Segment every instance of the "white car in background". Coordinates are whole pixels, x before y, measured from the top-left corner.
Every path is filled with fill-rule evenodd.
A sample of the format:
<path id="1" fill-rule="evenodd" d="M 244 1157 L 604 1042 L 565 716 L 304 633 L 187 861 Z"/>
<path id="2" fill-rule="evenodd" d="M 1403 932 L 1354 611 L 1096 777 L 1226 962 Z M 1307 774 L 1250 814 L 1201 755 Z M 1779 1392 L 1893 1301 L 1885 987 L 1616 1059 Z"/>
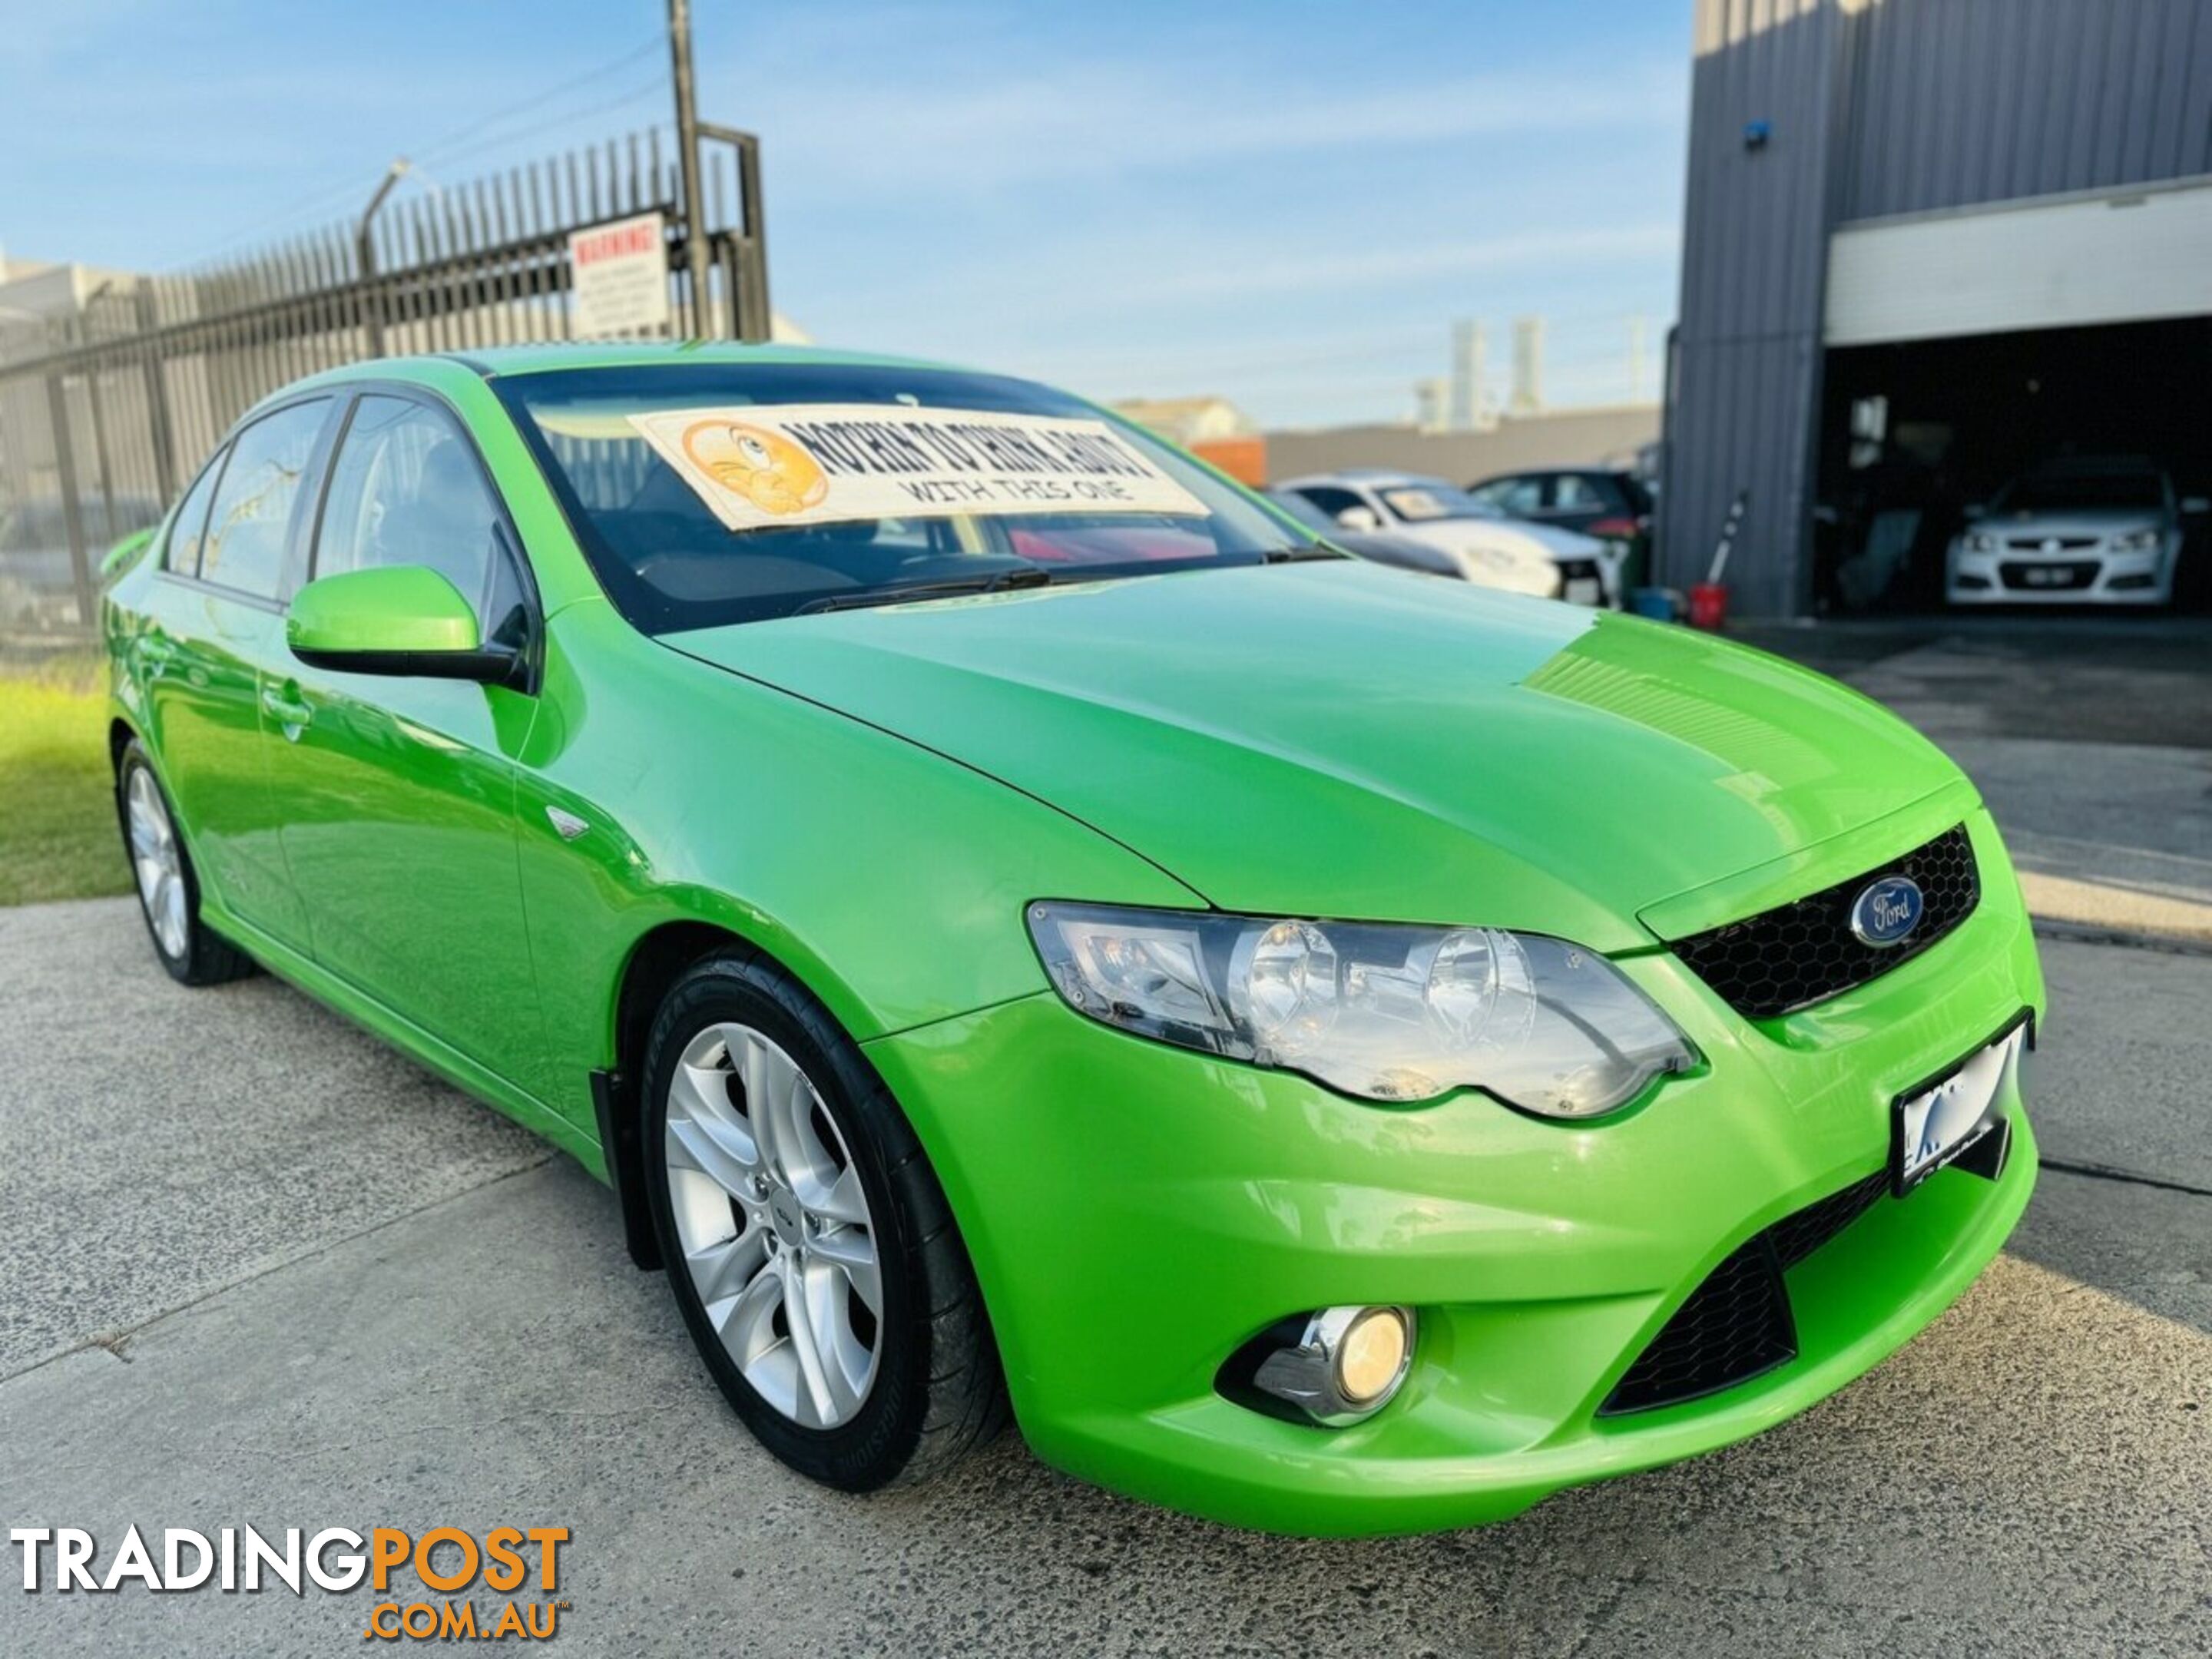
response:
<path id="1" fill-rule="evenodd" d="M 1466 574 L 1458 560 L 1427 542 L 1385 532 L 1359 532 L 1346 529 L 1303 496 L 1273 486 L 1265 491 L 1269 500 L 1307 529 L 1346 551 L 1368 561 L 1453 580 L 1463 579 Z"/>
<path id="2" fill-rule="evenodd" d="M 1423 542 L 1450 556 L 1468 581 L 1592 606 L 1620 605 L 1620 556 L 1595 538 L 1510 518 L 1445 479 L 1383 469 L 1361 468 L 1280 480 L 1273 489 L 1301 497 L 1346 532 L 1383 532 Z"/>
<path id="3" fill-rule="evenodd" d="M 2138 458 L 2078 458 L 2049 463 L 2013 481 L 1982 510 L 1969 509 L 1969 525 L 1949 544 L 1946 563 L 1946 598 L 1951 605 L 2074 604 L 2155 606 L 2171 604 L 2184 534 L 2183 516 L 2204 513 L 2208 503 L 2197 497 L 2177 502 L 2170 477 L 2150 461 Z"/>

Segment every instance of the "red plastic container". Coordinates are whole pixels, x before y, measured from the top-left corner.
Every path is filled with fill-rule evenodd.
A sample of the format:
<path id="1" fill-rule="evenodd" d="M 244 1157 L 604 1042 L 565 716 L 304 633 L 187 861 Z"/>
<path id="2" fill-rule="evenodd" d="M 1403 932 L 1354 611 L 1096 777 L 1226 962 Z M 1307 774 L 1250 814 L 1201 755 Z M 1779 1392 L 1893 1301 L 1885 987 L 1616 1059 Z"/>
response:
<path id="1" fill-rule="evenodd" d="M 1725 625 L 1728 605 L 1728 588 L 1723 583 L 1692 583 L 1688 591 L 1687 620 L 1691 627 L 1708 631 L 1719 631 Z"/>

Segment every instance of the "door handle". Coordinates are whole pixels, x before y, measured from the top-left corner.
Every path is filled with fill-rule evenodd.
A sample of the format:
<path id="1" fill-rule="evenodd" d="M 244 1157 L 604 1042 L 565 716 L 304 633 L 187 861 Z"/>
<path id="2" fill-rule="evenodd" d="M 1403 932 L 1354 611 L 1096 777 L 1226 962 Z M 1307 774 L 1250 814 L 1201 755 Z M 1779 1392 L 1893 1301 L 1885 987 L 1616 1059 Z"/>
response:
<path id="1" fill-rule="evenodd" d="M 261 703 L 265 713 L 283 727 L 288 738 L 296 742 L 301 732 L 313 720 L 313 708 L 292 689 L 264 686 L 261 694 Z"/>

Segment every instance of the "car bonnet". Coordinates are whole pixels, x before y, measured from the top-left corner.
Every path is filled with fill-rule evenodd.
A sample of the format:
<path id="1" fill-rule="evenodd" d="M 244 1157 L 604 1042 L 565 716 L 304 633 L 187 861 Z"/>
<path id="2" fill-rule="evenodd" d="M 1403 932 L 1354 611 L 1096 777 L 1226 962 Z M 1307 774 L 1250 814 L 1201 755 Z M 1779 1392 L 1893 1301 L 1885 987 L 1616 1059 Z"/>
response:
<path id="1" fill-rule="evenodd" d="M 1263 913 L 1491 925 L 1554 933 L 1609 951 L 1650 943 L 1635 917 L 1656 902 L 1795 854 L 1960 783 L 1955 769 L 1932 746 L 1865 697 L 1778 659 L 1678 629 L 1347 561 L 1169 574 L 698 630 L 664 636 L 665 645 L 902 736 L 1059 808 L 1144 855 L 1221 908 Z"/>

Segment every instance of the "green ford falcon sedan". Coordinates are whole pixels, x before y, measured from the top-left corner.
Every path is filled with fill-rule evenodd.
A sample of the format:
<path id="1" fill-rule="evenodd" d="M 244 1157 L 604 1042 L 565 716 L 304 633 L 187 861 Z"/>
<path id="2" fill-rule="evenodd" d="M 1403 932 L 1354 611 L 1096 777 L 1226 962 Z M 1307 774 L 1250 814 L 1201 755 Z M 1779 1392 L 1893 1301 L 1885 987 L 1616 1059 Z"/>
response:
<path id="1" fill-rule="evenodd" d="M 2019 884 L 1975 789 L 1937 750 L 1863 697 L 1769 656 L 1640 621 L 1363 564 L 1139 428 L 1036 383 L 889 359 L 756 347 L 622 345 L 376 362 L 300 382 L 249 411 L 112 588 L 105 612 L 119 815 L 155 951 L 176 980 L 204 986 L 265 966 L 556 1143 L 612 1185 L 637 1262 L 662 1269 L 711 1374 L 750 1431 L 794 1469 L 850 1491 L 934 1474 L 1012 1418 L 1040 1457 L 1091 1481 L 1236 1524 L 1310 1534 L 1432 1529 L 1506 1517 L 1560 1488 L 1702 1453 L 1774 1425 L 1846 1383 L 1925 1327 L 1990 1261 L 2027 1204 L 2037 1163 L 2020 1077 L 2045 998 Z"/>

